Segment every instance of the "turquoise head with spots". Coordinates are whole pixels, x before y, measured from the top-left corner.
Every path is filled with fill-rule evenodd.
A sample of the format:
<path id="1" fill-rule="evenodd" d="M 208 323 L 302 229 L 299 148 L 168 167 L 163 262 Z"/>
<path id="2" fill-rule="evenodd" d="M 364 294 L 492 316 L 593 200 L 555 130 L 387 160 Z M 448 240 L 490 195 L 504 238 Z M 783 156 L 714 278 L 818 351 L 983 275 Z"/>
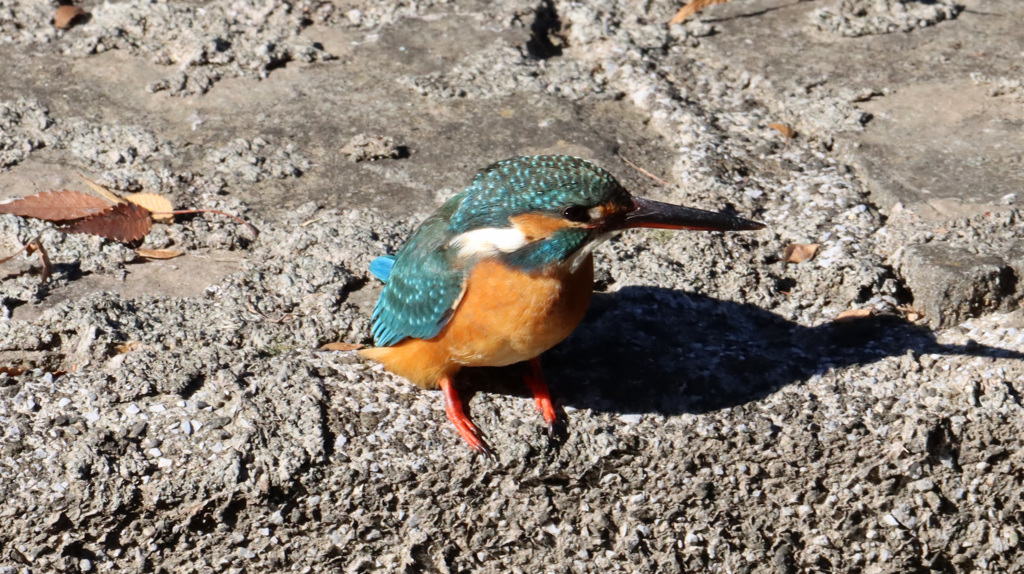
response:
<path id="1" fill-rule="evenodd" d="M 587 160 L 564 155 L 519 157 L 498 162 L 481 171 L 462 195 L 459 207 L 451 218 L 449 232 L 460 233 L 474 229 L 507 227 L 511 217 L 528 213 L 543 213 L 575 220 L 589 218 L 588 210 L 604 204 L 615 204 L 626 210 L 632 205 L 630 195 L 611 174 Z"/>

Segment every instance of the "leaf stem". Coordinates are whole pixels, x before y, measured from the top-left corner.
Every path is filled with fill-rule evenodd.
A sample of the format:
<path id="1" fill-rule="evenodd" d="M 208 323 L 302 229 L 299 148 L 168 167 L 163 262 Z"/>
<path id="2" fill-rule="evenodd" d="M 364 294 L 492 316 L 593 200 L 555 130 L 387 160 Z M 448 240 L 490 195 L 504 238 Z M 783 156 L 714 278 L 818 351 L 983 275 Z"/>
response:
<path id="1" fill-rule="evenodd" d="M 52 271 L 52 265 L 47 252 L 41 242 L 41 235 L 27 243 L 20 249 L 13 254 L 4 258 L 0 258 L 0 264 L 6 263 L 24 251 L 29 255 L 38 250 L 42 264 L 41 277 L 41 282 L 45 283 L 51 275 Z"/>
<path id="2" fill-rule="evenodd" d="M 253 225 L 242 219 L 234 215 L 219 210 L 211 209 L 189 209 L 187 210 L 178 210 L 166 212 L 151 212 L 155 215 L 182 215 L 187 214 L 210 213 L 222 215 L 246 226 L 253 233 L 253 240 L 259 237 L 259 231 Z"/>

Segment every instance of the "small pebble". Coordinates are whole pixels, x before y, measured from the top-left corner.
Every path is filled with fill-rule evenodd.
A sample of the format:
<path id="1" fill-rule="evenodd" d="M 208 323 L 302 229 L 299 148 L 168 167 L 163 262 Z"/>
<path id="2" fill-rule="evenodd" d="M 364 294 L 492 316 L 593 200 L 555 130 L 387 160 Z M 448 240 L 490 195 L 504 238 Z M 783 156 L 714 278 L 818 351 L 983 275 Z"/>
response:
<path id="1" fill-rule="evenodd" d="M 129 438 L 137 438 L 142 435 L 145 431 L 148 423 L 145 421 L 139 421 L 133 425 L 129 433 Z"/>
<path id="2" fill-rule="evenodd" d="M 231 422 L 231 418 L 224 416 L 218 416 L 212 418 L 208 421 L 206 425 L 210 430 L 219 429 L 225 426 Z"/>
<path id="3" fill-rule="evenodd" d="M 909 486 L 913 489 L 919 492 L 925 492 L 933 490 L 935 487 L 934 481 L 929 478 L 924 478 L 911 483 Z"/>

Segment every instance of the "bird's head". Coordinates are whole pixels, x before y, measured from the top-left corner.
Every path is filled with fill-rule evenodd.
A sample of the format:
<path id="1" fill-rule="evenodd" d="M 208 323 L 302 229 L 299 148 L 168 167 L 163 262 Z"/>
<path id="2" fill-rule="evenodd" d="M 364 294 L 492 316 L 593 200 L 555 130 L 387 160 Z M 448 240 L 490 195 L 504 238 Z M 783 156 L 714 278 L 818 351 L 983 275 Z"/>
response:
<path id="1" fill-rule="evenodd" d="M 617 231 L 640 227 L 693 230 L 754 230 L 764 228 L 763 224 L 730 215 L 663 203 L 633 196 L 608 172 L 586 160 L 568 155 L 519 157 L 495 163 L 478 174 L 467 190 L 453 198 L 453 210 L 448 227 L 450 244 L 461 258 L 501 257 L 510 264 L 529 269 L 564 263 L 576 264 L 602 239 Z"/>

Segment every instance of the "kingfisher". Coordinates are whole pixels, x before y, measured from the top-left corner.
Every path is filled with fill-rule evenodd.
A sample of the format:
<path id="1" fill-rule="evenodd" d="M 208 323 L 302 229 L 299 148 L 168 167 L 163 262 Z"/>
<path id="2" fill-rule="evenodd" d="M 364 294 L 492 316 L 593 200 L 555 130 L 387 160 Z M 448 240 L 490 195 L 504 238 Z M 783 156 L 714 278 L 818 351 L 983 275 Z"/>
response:
<path id="1" fill-rule="evenodd" d="M 372 260 L 369 271 L 386 283 L 372 313 L 372 334 L 376 347 L 360 350 L 363 355 L 424 389 L 443 391 L 446 414 L 466 443 L 477 453 L 494 456 L 478 427 L 466 415 L 454 379 L 462 367 L 498 367 L 529 361 L 530 369 L 524 380 L 550 433 L 554 432 L 558 417 L 548 388 L 542 376 L 539 356 L 568 336 L 583 319 L 593 293 L 593 249 L 616 232 L 632 228 L 726 231 L 759 230 L 765 225 L 744 218 L 654 201 L 631 195 L 609 172 L 584 159 L 561 154 L 512 158 L 492 164 L 476 175 L 469 187 L 446 202 L 414 231 L 399 252 Z"/>

